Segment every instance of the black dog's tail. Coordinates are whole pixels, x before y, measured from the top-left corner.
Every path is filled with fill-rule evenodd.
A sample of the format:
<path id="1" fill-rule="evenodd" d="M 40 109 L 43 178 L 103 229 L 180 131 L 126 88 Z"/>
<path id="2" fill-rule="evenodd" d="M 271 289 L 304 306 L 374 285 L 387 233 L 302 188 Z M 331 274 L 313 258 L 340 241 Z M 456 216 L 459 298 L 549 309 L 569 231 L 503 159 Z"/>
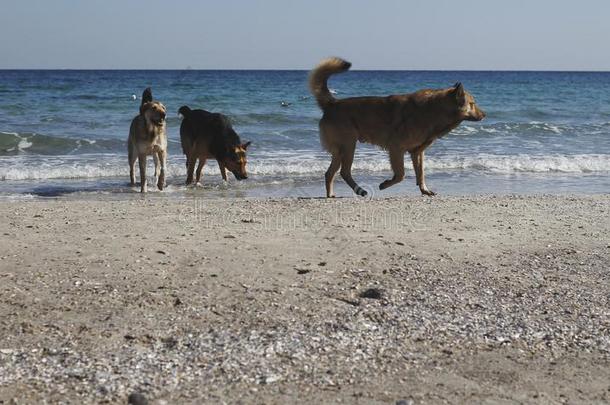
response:
<path id="1" fill-rule="evenodd" d="M 143 112 L 143 108 L 144 104 L 148 103 L 153 101 L 152 90 L 149 86 L 143 91 L 142 96 L 140 110 L 140 114 L 144 113 Z"/>
<path id="2" fill-rule="evenodd" d="M 194 135 L 190 123 L 191 122 L 183 121 L 180 127 L 180 136 L 182 149 L 184 154 L 187 155 L 187 169 L 188 167 L 188 158 L 193 142 L 193 137 Z M 189 107 L 185 105 L 179 108 L 178 112 L 185 120 L 191 115 L 192 111 Z"/>
<path id="3" fill-rule="evenodd" d="M 189 107 L 185 105 L 179 108 L 178 113 L 184 117 L 185 118 L 186 118 L 190 115 L 192 111 Z"/>
<path id="4" fill-rule="evenodd" d="M 328 105 L 334 102 L 335 99 L 329 90 L 327 84 L 328 78 L 333 74 L 347 71 L 351 67 L 351 63 L 337 57 L 333 57 L 322 61 L 318 66 L 311 71 L 309 79 L 309 84 L 310 90 L 316 99 L 318 104 L 322 110 Z"/>

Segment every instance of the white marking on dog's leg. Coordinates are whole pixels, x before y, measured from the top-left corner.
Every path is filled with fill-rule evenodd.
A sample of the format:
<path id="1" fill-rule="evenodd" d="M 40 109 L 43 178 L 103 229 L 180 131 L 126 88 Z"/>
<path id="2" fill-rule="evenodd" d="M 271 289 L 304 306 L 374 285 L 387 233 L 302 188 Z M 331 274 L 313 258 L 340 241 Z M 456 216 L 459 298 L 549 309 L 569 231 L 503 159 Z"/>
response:
<path id="1" fill-rule="evenodd" d="M 340 167 L 341 162 L 338 156 L 333 155 L 332 158 L 331 163 L 328 169 L 325 174 L 325 183 L 327 195 L 327 198 L 331 198 L 335 197 L 333 186 L 335 176 Z"/>
<path id="2" fill-rule="evenodd" d="M 421 184 L 420 185 L 420 190 L 422 194 L 432 196 L 436 194 L 436 193 L 428 189 L 425 183 Z"/>

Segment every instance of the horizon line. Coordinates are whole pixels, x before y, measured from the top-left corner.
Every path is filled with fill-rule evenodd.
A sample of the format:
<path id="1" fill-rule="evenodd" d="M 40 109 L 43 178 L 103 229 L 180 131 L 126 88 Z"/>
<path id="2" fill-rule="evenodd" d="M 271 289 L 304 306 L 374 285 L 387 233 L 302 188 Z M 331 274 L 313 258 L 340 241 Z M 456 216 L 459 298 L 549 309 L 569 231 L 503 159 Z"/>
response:
<path id="1" fill-rule="evenodd" d="M 276 71 L 297 71 L 308 72 L 314 68 L 243 68 L 186 68 L 0 68 L 0 71 L 195 71 Z M 526 73 L 530 72 L 551 73 L 610 73 L 610 70 L 596 69 L 592 70 L 568 69 L 473 69 L 423 69 L 419 68 L 411 69 L 401 69 L 376 68 L 372 69 L 350 69 L 349 72 L 374 72 L 378 71 L 391 72 L 471 72 Z"/>

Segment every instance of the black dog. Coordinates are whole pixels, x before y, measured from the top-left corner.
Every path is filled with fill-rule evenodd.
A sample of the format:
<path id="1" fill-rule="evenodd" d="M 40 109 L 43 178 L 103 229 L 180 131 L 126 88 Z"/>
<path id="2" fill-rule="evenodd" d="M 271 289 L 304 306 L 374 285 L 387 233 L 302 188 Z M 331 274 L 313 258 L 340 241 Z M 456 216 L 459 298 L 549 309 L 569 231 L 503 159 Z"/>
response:
<path id="1" fill-rule="evenodd" d="M 212 113 L 200 109 L 192 110 L 187 106 L 181 106 L 178 112 L 184 117 L 180 129 L 180 135 L 183 152 L 187 158 L 187 176 L 186 185 L 193 183 L 193 176 L 196 162 L 199 158 L 195 182 L 199 183 L 203 166 L 208 158 L 213 158 L 217 160 L 223 180 L 227 180 L 226 169 L 232 172 L 237 180 L 247 179 L 246 164 L 246 150 L 251 142 L 241 143 L 240 137 L 233 129 L 227 117 L 219 113 Z"/>

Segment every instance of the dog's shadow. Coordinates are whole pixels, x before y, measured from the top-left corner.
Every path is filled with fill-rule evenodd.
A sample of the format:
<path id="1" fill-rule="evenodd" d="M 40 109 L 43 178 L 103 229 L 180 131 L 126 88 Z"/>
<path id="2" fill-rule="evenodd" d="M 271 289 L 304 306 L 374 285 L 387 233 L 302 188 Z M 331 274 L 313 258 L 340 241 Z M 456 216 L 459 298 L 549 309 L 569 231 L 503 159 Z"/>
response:
<path id="1" fill-rule="evenodd" d="M 123 183 L 100 184 L 98 183 L 88 185 L 86 184 L 80 184 L 70 185 L 58 184 L 37 186 L 30 190 L 24 191 L 24 194 L 30 194 L 39 197 L 55 198 L 65 196 L 81 193 L 88 193 L 129 194 L 135 191 L 139 192 L 139 185 L 133 186 L 128 182 Z"/>

